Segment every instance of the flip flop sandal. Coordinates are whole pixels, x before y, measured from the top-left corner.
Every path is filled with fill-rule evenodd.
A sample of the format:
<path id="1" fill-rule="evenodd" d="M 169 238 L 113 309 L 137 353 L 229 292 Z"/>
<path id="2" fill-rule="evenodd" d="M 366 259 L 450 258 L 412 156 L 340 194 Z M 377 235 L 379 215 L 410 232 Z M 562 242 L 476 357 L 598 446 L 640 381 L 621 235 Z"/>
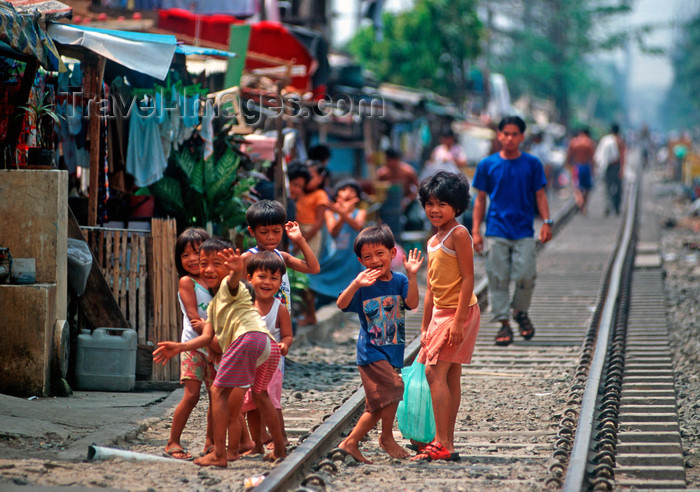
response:
<path id="1" fill-rule="evenodd" d="M 507 346 L 513 342 L 513 333 L 510 327 L 506 325 L 502 325 L 496 335 L 495 340 L 495 345 L 502 346 Z"/>
<path id="2" fill-rule="evenodd" d="M 527 313 L 525 312 L 518 312 L 518 314 L 514 316 L 514 320 L 518 323 L 519 327 L 520 334 L 524 339 L 528 340 L 532 338 L 535 333 L 535 329 Z"/>
<path id="3" fill-rule="evenodd" d="M 184 448 L 178 447 L 174 447 L 164 451 L 163 454 L 164 456 L 183 461 L 191 461 L 194 459 L 191 454 L 187 452 Z M 180 457 L 176 456 L 176 454 L 185 455 Z"/>
<path id="4" fill-rule="evenodd" d="M 453 453 L 449 452 L 442 444 L 436 441 L 431 442 L 423 451 L 412 458 L 411 461 L 425 460 L 429 461 L 438 460 L 453 460 Z"/>

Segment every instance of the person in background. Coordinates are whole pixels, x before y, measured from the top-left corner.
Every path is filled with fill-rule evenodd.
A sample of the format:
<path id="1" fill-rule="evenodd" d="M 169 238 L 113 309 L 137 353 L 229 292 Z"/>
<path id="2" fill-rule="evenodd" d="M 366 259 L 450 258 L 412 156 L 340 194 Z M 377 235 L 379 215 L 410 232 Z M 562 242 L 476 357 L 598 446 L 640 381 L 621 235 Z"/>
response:
<path id="1" fill-rule="evenodd" d="M 366 210 L 359 208 L 361 188 L 355 180 L 349 179 L 339 182 L 336 186 L 335 200 L 329 204 L 329 209 L 325 212 L 326 228 L 333 239 L 330 253 L 320 260 L 321 268 L 320 273 L 309 276 L 310 288 L 315 293 L 319 306 L 336 300 L 338 295 L 357 275 L 363 268 L 359 262 L 348 261 L 349 256 L 353 254 L 353 243 L 359 232 L 364 228 L 367 215 Z"/>
<path id="2" fill-rule="evenodd" d="M 618 124 L 612 123 L 610 133 L 602 137 L 595 151 L 594 159 L 599 171 L 604 177 L 606 188 L 606 198 L 605 215 L 608 216 L 612 210 L 618 216 L 620 212 L 622 189 L 622 180 L 624 172 L 626 148 L 623 140 L 620 134 L 620 129 Z"/>
<path id="3" fill-rule="evenodd" d="M 320 144 L 310 147 L 308 150 L 308 159 L 314 161 L 319 161 L 325 166 L 327 166 L 329 161 L 332 156 L 330 149 L 325 145 Z"/>
<path id="4" fill-rule="evenodd" d="M 430 161 L 424 167 L 420 176 L 421 180 L 441 170 L 454 173 L 461 172 L 461 169 L 467 166 L 467 160 L 465 151 L 456 141 L 456 136 L 452 130 L 447 130 L 440 137 L 440 144 L 432 151 Z"/>
<path id="5" fill-rule="evenodd" d="M 382 429 L 379 441 L 380 446 L 393 458 L 407 458 L 410 454 L 396 442 L 393 436 L 393 425 L 399 401 L 403 400 L 404 386 L 399 370 L 403 367 L 405 336 L 405 323 L 404 308 L 415 309 L 419 303 L 417 273 L 423 261 L 420 251 L 415 249 L 410 252 L 408 259 L 403 255 L 403 262 L 407 275 L 391 271 L 391 263 L 397 252 L 393 235 L 387 225 L 364 228 L 354 241 L 353 248 L 358 260 L 365 267 L 337 298 L 336 306 L 343 311 L 357 313 L 361 326 L 357 344 L 357 362 L 365 394 L 365 410 L 352 431 L 339 445 L 357 461 L 369 464 L 373 463 L 363 456 L 358 444 L 381 419 Z"/>
<path id="6" fill-rule="evenodd" d="M 535 215 L 539 212 L 544 222 L 539 232 L 539 239 L 543 244 L 552 238 L 552 224 L 545 187 L 546 183 L 543 166 L 540 160 L 530 154 L 521 152 L 520 147 L 525 137 L 526 124 L 519 116 L 507 116 L 501 120 L 498 126 L 498 137 L 502 147 L 500 151 L 483 159 L 478 164 L 472 185 L 478 192 L 474 206 L 472 235 L 475 252 L 480 253 L 484 250 L 484 240 L 480 230 L 481 223 L 486 219 L 485 237 L 490 238 L 490 247 L 486 261 L 492 321 L 500 322 L 501 326 L 495 337 L 495 345 L 509 345 L 514 340 L 509 320 L 511 310 L 520 330 L 520 335 L 528 341 L 535 335 L 535 329 L 529 317 L 528 312 L 534 290 L 536 274 L 536 255 L 533 223 Z M 511 280 L 515 281 L 515 291 L 510 302 L 509 289 Z M 487 196 L 490 200 L 487 212 Z"/>
<path id="7" fill-rule="evenodd" d="M 593 185 L 593 178 L 594 174 L 593 165 L 593 159 L 595 151 L 595 144 L 591 138 L 588 128 L 583 128 L 578 131 L 576 136 L 570 140 L 567 150 L 567 154 L 565 164 L 570 167 L 572 176 L 572 184 L 576 203 L 582 216 L 586 214 L 586 207 L 590 191 Z"/>
<path id="8" fill-rule="evenodd" d="M 306 189 L 312 178 L 306 165 L 298 163 L 290 166 L 288 172 L 290 187 L 290 198 L 296 203 L 297 219 L 302 234 L 315 258 L 320 258 L 323 234 L 322 229 L 325 224 L 325 212 L 330 202 L 325 191 L 321 189 L 316 189 L 310 192 Z M 304 317 L 298 321 L 299 326 L 316 325 L 315 306 L 315 298 L 311 290 L 306 290 L 303 295 L 305 302 L 305 310 Z M 315 271 L 309 273 L 319 273 Z"/>
<path id="9" fill-rule="evenodd" d="M 544 134 L 541 130 L 537 129 L 532 135 L 532 138 L 528 152 L 538 158 L 543 163 L 547 185 L 547 189 L 551 189 L 554 179 L 552 165 L 552 150 L 549 144 L 545 141 Z"/>
<path id="10" fill-rule="evenodd" d="M 418 190 L 418 177 L 414 168 L 409 164 L 402 161 L 400 152 L 394 149 L 388 149 L 385 153 L 386 159 L 384 165 L 377 169 L 376 175 L 376 179 L 380 181 L 387 181 L 393 184 L 398 184 L 402 186 L 403 192 L 403 196 L 401 206 L 402 211 L 405 212 L 409 205 L 415 202 Z"/>

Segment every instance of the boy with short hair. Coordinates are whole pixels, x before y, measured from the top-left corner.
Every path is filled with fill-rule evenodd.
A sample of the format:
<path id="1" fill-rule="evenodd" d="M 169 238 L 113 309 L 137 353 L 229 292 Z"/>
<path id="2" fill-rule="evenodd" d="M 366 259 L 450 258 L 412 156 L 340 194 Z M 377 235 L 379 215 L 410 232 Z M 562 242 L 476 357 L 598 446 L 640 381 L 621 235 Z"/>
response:
<path id="1" fill-rule="evenodd" d="M 379 444 L 393 458 L 406 458 L 410 454 L 396 442 L 391 431 L 399 402 L 403 396 L 404 389 L 400 371 L 403 366 L 405 321 L 404 308 L 415 309 L 420 301 L 416 275 L 424 260 L 417 249 L 410 251 L 408 259 L 403 255 L 403 262 L 407 275 L 391 271 L 391 263 L 397 252 L 392 231 L 385 225 L 369 227 L 361 231 L 354 242 L 353 249 L 364 269 L 339 296 L 336 304 L 342 311 L 357 312 L 361 325 L 357 346 L 357 363 L 365 392 L 366 408 L 352 432 L 339 446 L 360 462 L 371 464 L 361 453 L 357 444 L 381 419 L 382 429 Z"/>
<path id="2" fill-rule="evenodd" d="M 249 232 L 258 244 L 241 255 L 246 262 L 250 256 L 261 251 L 270 251 L 276 253 L 284 262 L 287 268 L 300 272 L 310 274 L 315 274 L 320 272 L 319 262 L 304 238 L 297 222 L 287 221 L 287 214 L 280 202 L 269 200 L 262 200 L 251 205 L 245 214 Z M 291 314 L 291 292 L 288 274 L 285 272 L 282 278 L 282 284 L 277 296 Z M 303 256 L 303 260 L 294 256 L 285 251 L 281 251 L 277 249 L 282 239 L 282 235 L 286 231 L 290 239 Z"/>
<path id="3" fill-rule="evenodd" d="M 286 273 L 286 267 L 283 260 L 273 252 L 263 251 L 251 256 L 246 263 L 247 278 L 254 291 L 254 305 L 267 325 L 268 329 L 278 343 L 281 355 L 278 367 L 273 376 L 268 387 L 268 393 L 276 410 L 285 444 L 288 444 L 281 405 L 281 399 L 284 371 L 284 357 L 288 355 L 289 349 L 293 341 L 293 335 L 290 314 L 275 295 L 279 290 L 282 276 Z M 255 445 L 247 454 L 259 454 L 263 452 L 263 437 L 265 426 L 254 404 L 251 390 L 246 395 L 241 412 L 247 415 L 251 435 Z"/>
<path id="4" fill-rule="evenodd" d="M 246 391 L 251 386 L 255 403 L 269 427 L 274 443 L 274 451 L 266 456 L 264 460 L 273 461 L 287 455 L 277 414 L 267 392 L 268 385 L 277 368 L 280 356 L 280 349 L 253 304 L 249 291 L 241 280 L 244 264 L 240 251 L 232 249 L 230 243 L 217 238 L 210 238 L 200 245 L 200 266 L 201 274 L 210 289 L 217 291 L 208 308 L 208 318 L 201 335 L 187 342 L 181 343 L 169 341 L 159 342 L 153 356 L 155 362 L 165 363 L 176 354 L 186 350 L 195 350 L 210 343 L 215 334 L 223 353 L 218 372 L 213 384 L 211 401 L 214 444 L 214 451 L 196 460 L 195 463 L 201 466 L 216 466 L 225 468 L 227 464 L 226 433 L 229 420 L 229 395 L 231 399 L 231 416 L 237 421 Z M 240 436 L 233 435 L 232 442 L 238 442 Z"/>

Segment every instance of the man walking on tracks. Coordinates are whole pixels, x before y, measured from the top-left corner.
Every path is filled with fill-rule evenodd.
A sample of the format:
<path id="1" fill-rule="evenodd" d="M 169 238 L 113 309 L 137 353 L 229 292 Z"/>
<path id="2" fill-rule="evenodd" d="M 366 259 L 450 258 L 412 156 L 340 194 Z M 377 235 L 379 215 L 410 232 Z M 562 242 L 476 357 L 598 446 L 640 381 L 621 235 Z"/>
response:
<path id="1" fill-rule="evenodd" d="M 595 144 L 591 138 L 588 128 L 583 128 L 578 131 L 576 136 L 570 140 L 567 151 L 566 162 L 571 168 L 573 180 L 573 189 L 577 206 L 581 214 L 586 215 L 586 205 L 590 191 L 593 185 L 593 158 L 595 150 Z"/>
<path id="2" fill-rule="evenodd" d="M 625 158 L 625 146 L 621 136 L 619 134 L 619 126 L 614 123 L 611 126 L 611 132 L 603 137 L 601 139 L 596 149 L 594 159 L 598 167 L 598 171 L 603 175 L 605 180 L 607 201 L 606 202 L 605 213 L 606 217 L 612 211 L 619 216 L 621 203 L 622 187 L 622 178 L 624 170 Z"/>
<path id="3" fill-rule="evenodd" d="M 513 319 L 518 323 L 521 336 L 527 340 L 534 336 L 535 329 L 528 315 L 536 278 L 536 256 L 533 221 L 538 211 L 544 222 L 539 232 L 539 239 L 543 244 L 552 238 L 552 224 L 545 187 L 546 181 L 542 162 L 534 156 L 520 151 L 520 146 L 525 137 L 526 123 L 519 116 L 507 116 L 498 124 L 498 139 L 502 147 L 500 151 L 485 158 L 478 164 L 472 185 L 478 192 L 473 211 L 473 242 L 475 251 L 480 254 L 484 248 L 484 240 L 480 231 L 481 224 L 486 216 L 486 235 L 490 240 L 490 247 L 487 258 L 486 269 L 489 282 L 490 303 L 494 321 L 500 322 L 501 326 L 495 338 L 496 345 L 508 345 L 514 340 L 509 321 L 511 307 L 513 311 Z M 509 292 L 510 280 L 515 281 L 515 289 L 511 303 Z M 490 203 L 486 214 L 486 199 L 488 195 Z"/>

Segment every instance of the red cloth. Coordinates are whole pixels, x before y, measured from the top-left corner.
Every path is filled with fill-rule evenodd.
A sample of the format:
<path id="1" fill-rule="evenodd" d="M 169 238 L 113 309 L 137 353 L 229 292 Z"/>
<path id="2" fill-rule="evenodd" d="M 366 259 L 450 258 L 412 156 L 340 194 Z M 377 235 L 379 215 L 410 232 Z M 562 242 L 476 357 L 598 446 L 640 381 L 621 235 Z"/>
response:
<path id="1" fill-rule="evenodd" d="M 290 32 L 280 23 L 269 21 L 262 21 L 251 25 L 251 32 L 247 51 L 266 55 L 288 61 L 294 60 L 295 65 L 302 65 L 306 67 L 306 75 L 292 77 L 290 86 L 298 91 L 306 92 L 311 90 L 311 77 L 317 64 L 315 60 L 301 41 Z M 158 11 L 158 28 L 194 37 L 198 18 L 199 20 L 199 38 L 205 40 L 229 46 L 230 24 L 241 24 L 245 22 L 230 15 L 221 14 L 209 15 L 196 15 L 188 10 L 180 9 L 166 9 Z M 270 63 L 246 57 L 245 64 L 245 70 L 271 67 Z"/>

